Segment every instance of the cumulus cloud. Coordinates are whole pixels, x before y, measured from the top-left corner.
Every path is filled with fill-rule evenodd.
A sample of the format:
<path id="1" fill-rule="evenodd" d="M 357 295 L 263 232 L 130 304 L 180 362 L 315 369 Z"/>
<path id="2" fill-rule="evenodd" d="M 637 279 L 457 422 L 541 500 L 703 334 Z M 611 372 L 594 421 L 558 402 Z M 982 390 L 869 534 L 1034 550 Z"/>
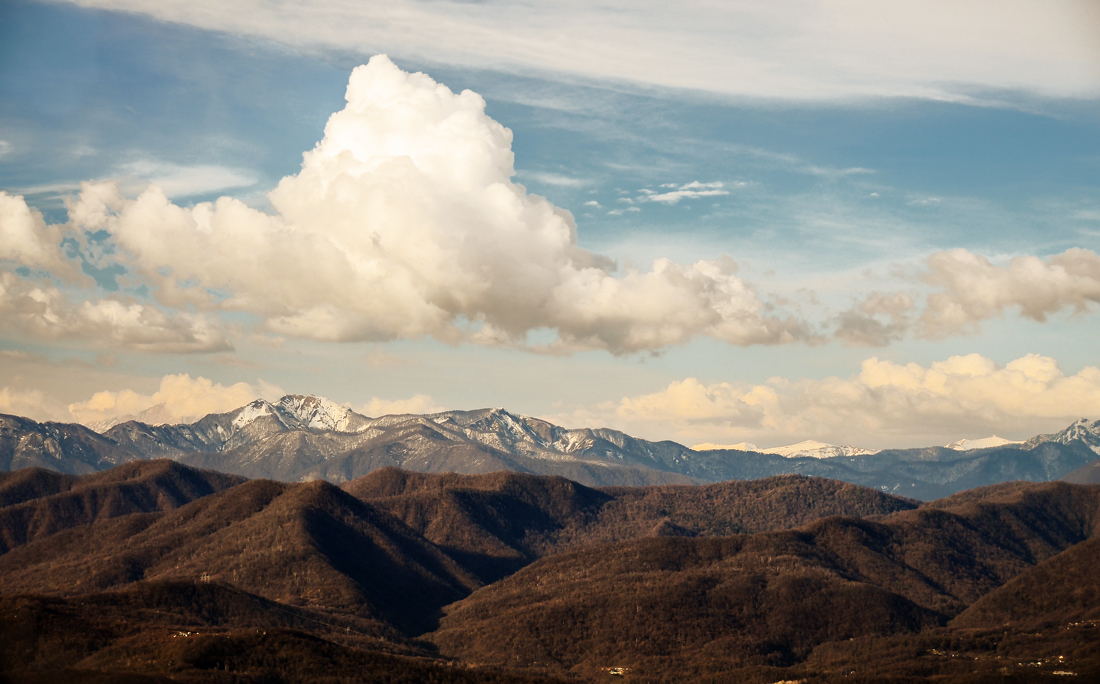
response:
<path id="1" fill-rule="evenodd" d="M 407 399 L 388 400 L 375 397 L 368 402 L 355 409 L 359 413 L 372 417 L 400 414 L 414 414 L 437 413 L 447 409 L 437 404 L 431 396 L 423 394 L 417 394 Z"/>
<path id="2" fill-rule="evenodd" d="M 865 298 L 850 309 L 836 316 L 836 336 L 849 346 L 885 346 L 904 337 L 911 327 L 911 312 L 914 307 L 914 299 L 908 293 L 881 293 L 875 292 Z"/>
<path id="3" fill-rule="evenodd" d="M 132 417 L 155 408 L 159 423 L 190 422 L 211 413 L 219 413 L 234 410 L 258 398 L 274 399 L 283 394 L 279 388 L 263 383 L 256 386 L 241 382 L 228 386 L 223 386 L 203 377 L 192 378 L 189 374 L 165 375 L 161 380 L 159 389 L 151 395 L 144 395 L 129 389 L 116 392 L 108 391 L 97 392 L 88 400 L 71 404 L 67 407 L 74 420 L 89 426 L 103 425 L 121 417 Z"/>
<path id="4" fill-rule="evenodd" d="M 75 272 L 72 262 L 62 253 L 63 226 L 47 225 L 41 213 L 29 207 L 21 196 L 0 191 L 0 260 L 13 261 L 20 265 L 53 272 L 58 275 L 73 276 Z"/>
<path id="5" fill-rule="evenodd" d="M 729 195 L 729 191 L 725 189 L 724 183 L 717 181 L 704 183 L 697 181 L 693 181 L 664 192 L 659 192 L 643 189 L 638 201 L 647 202 L 655 202 L 673 205 L 685 199 L 696 199 L 704 197 Z"/>
<path id="6" fill-rule="evenodd" d="M 278 334 L 333 341 L 381 340 L 429 335 L 448 342 L 467 340 L 488 344 L 523 345 L 530 330 L 553 329 L 559 334 L 550 351 L 602 348 L 618 354 L 655 349 L 707 334 L 737 345 L 788 342 L 808 335 L 804 324 L 772 315 L 727 259 L 683 265 L 659 258 L 648 272 L 632 270 L 616 275 L 611 260 L 578 247 L 573 216 L 510 180 L 514 174 L 510 131 L 486 115 L 484 99 L 469 90 L 456 94 L 424 74 L 403 72 L 383 55 L 354 70 L 346 92 L 347 106 L 328 120 L 323 141 L 305 155 L 300 174 L 286 177 L 269 196 L 276 215 L 265 214 L 229 197 L 187 208 L 173 204 L 156 185 L 130 200 L 113 183 L 87 183 L 70 207 L 70 224 L 85 231 L 107 231 L 126 258 L 125 264 L 151 285 L 162 304 L 212 310 L 246 311 L 261 316 L 267 329 Z M 677 192 L 717 193 L 715 184 L 689 184 Z"/>
<path id="7" fill-rule="evenodd" d="M 1007 309 L 1018 309 L 1021 315 L 1037 321 L 1045 321 L 1047 316 L 1066 310 L 1084 314 L 1100 301 L 1100 255 L 1086 249 L 1075 248 L 1046 259 L 1033 256 L 1017 256 L 1003 266 L 995 265 L 986 258 L 963 249 L 955 249 L 934 254 L 928 260 L 927 282 L 940 289 L 930 296 L 920 322 L 923 335 L 931 337 L 941 337 L 955 333 L 976 331 L 981 321 L 1002 316 Z"/>
<path id="8" fill-rule="evenodd" d="M 762 384 L 726 382 L 705 383 L 693 378 L 673 382 L 660 392 L 621 399 L 608 418 L 625 427 L 643 425 L 672 432 L 686 440 L 724 442 L 748 440 L 761 444 L 784 444 L 810 438 L 836 443 L 869 447 L 934 445 L 963 437 L 983 437 L 995 432 L 1022 437 L 1059 428 L 1082 416 L 1096 417 L 1100 407 L 1100 368 L 1090 366 L 1068 376 L 1052 358 L 1031 354 L 1002 365 L 980 355 L 972 353 L 923 366 L 915 363 L 901 364 L 875 357 L 864 361 L 858 374 L 847 378 L 833 377 L 818 380 L 773 378 Z"/>
<path id="9" fill-rule="evenodd" d="M 28 279 L 11 272 L 0 272 L 0 321 L 9 333 L 17 330 L 34 338 L 53 340 L 78 340 L 97 346 L 148 352 L 182 353 L 220 351 L 232 348 L 215 321 L 205 314 L 181 313 L 170 315 L 157 308 L 124 297 L 88 300 L 77 303 L 53 285 Z"/>

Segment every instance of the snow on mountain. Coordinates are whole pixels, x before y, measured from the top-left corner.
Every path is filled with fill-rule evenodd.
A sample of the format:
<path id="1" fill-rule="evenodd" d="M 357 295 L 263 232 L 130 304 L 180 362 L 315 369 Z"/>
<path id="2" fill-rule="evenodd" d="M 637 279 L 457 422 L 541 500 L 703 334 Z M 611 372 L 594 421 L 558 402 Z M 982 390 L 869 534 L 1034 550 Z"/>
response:
<path id="1" fill-rule="evenodd" d="M 272 406 L 267 402 L 261 399 L 253 402 L 239 409 L 232 421 L 232 426 L 238 430 L 252 423 L 259 418 L 268 415 L 272 415 Z"/>
<path id="2" fill-rule="evenodd" d="M 283 397 L 276 403 L 276 407 L 288 413 L 305 427 L 317 430 L 329 430 L 339 432 L 356 432 L 365 427 L 369 419 L 356 413 L 347 407 L 324 398 L 311 395 L 288 395 Z"/>
<path id="3" fill-rule="evenodd" d="M 1081 418 L 1059 433 L 1039 435 L 1028 440 L 1024 445 L 1028 448 L 1033 448 L 1044 442 L 1054 442 L 1065 444 L 1078 439 L 1083 442 L 1096 453 L 1100 454 L 1100 419 L 1090 423 L 1087 418 Z"/>
<path id="4" fill-rule="evenodd" d="M 1010 440 L 994 435 L 989 437 L 978 439 L 962 439 L 946 445 L 946 448 L 961 451 L 966 451 L 1019 444 L 1023 444 L 1023 441 L 1015 440 Z"/>
<path id="5" fill-rule="evenodd" d="M 849 446 L 837 446 L 813 440 L 807 440 L 791 445 L 771 448 L 762 450 L 761 453 L 781 455 L 786 458 L 800 458 L 804 457 L 819 458 L 848 457 L 874 454 L 876 451 Z"/>
<path id="6" fill-rule="evenodd" d="M 723 449 L 746 451 L 752 451 L 758 453 L 778 455 L 787 458 L 819 458 L 848 457 L 875 454 L 876 451 L 849 446 L 837 446 L 813 440 L 806 440 L 796 444 L 762 449 L 753 444 L 745 442 L 733 445 L 717 445 L 705 443 L 691 447 L 697 451 L 705 451 Z"/>

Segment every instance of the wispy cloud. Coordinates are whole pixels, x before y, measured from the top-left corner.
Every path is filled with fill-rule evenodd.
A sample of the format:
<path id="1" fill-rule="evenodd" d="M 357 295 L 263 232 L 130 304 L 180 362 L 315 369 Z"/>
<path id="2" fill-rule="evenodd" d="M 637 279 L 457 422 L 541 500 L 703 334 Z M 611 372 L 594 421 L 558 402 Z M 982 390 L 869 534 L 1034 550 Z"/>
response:
<path id="1" fill-rule="evenodd" d="M 910 97 L 973 102 L 983 91 L 1021 91 L 1048 97 L 1096 97 L 1100 95 L 1098 31 L 1100 11 L 1092 0 L 1051 0 L 1041 3 L 1016 0 L 979 0 L 962 3 L 945 0 L 906 0 L 888 3 L 866 0 L 824 4 L 808 0 L 779 4 L 750 0 L 669 4 L 655 1 L 592 3 L 570 0 L 552 3 L 446 3 L 412 0 L 383 3 L 346 3 L 297 0 L 280 3 L 246 0 L 229 5 L 212 0 L 79 0 L 82 5 L 144 13 L 166 21 L 272 39 L 306 50 L 362 51 L 363 47 L 411 58 L 478 67 L 531 68 L 580 76 L 783 100 L 839 100 L 875 97 Z M 558 29 L 551 34 L 541 29 L 551 25 Z M 569 35 L 567 45 L 556 36 Z"/>
<path id="2" fill-rule="evenodd" d="M 247 170 L 211 165 L 182 165 L 156 160 L 144 159 L 126 163 L 120 166 L 114 174 L 127 192 L 135 194 L 146 185 L 153 184 L 159 186 L 168 197 L 182 198 L 250 187 L 257 183 L 257 177 Z"/>
<path id="3" fill-rule="evenodd" d="M 569 187 L 573 188 L 582 187 L 592 184 L 590 180 L 563 175 L 549 172 L 520 171 L 516 174 L 521 180 L 529 178 L 541 184 L 560 187 Z"/>
<path id="4" fill-rule="evenodd" d="M 725 196 L 730 194 L 723 182 L 719 181 L 708 182 L 692 181 L 676 187 L 674 184 L 661 186 L 666 192 L 659 192 L 647 189 L 642 189 L 637 201 L 646 202 L 656 202 L 670 205 L 674 205 L 685 199 L 697 199 L 705 197 Z M 744 186 L 744 182 L 735 185 Z M 675 189 L 665 189 L 670 187 Z"/>

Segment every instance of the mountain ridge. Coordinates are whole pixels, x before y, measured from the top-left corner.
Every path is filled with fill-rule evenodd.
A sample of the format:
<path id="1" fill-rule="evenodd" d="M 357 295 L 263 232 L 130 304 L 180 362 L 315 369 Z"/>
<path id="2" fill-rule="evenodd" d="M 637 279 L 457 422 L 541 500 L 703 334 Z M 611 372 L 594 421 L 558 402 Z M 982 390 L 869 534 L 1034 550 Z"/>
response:
<path id="1" fill-rule="evenodd" d="M 672 441 L 652 442 L 607 428 L 563 428 L 544 420 L 513 414 L 502 408 L 367 417 L 326 399 L 309 395 L 287 395 L 274 402 L 259 399 L 230 412 L 210 414 L 190 424 L 151 425 L 135 421 L 120 423 L 99 434 L 80 426 L 9 417 L 0 418 L 0 466 L 9 469 L 37 465 L 75 473 L 96 471 L 134 459 L 167 458 L 191 465 L 258 478 L 297 481 L 323 479 L 340 484 L 381 468 L 397 467 L 426 472 L 486 473 L 499 470 L 563 476 L 593 486 L 628 486 L 707 483 L 792 473 L 833 478 L 929 501 L 964 489 L 1015 479 L 1042 481 L 1060 478 L 1100 458 L 1100 421 L 1079 420 L 1060 433 L 1036 436 L 1027 442 L 961 451 L 952 448 L 888 449 L 877 452 L 814 443 L 760 451 L 724 449 L 694 450 Z"/>

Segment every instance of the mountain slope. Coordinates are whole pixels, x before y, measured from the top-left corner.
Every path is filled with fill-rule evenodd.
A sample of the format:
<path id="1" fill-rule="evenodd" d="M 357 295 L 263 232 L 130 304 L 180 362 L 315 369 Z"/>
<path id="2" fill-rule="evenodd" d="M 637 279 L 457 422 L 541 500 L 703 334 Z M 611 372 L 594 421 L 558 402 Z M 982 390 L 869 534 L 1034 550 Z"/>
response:
<path id="1" fill-rule="evenodd" d="M 77 477 L 61 475 L 40 469 L 26 469 L 0 482 L 0 501 L 8 504 L 0 506 L 0 554 L 20 545 L 72 528 L 129 514 L 172 510 L 206 496 L 242 483 L 245 478 L 208 471 L 199 471 L 168 460 L 130 462 L 107 471 Z"/>
<path id="2" fill-rule="evenodd" d="M 1026 442 L 1025 445 L 1031 447 L 1044 443 L 1053 443 L 1068 444 L 1075 441 L 1083 442 L 1100 455 L 1100 419 L 1090 423 L 1087 418 L 1081 418 L 1062 431 L 1057 433 L 1036 436 Z"/>
<path id="3" fill-rule="evenodd" d="M 41 423 L 28 419 L 0 413 L 0 469 L 9 471 L 35 467 L 48 468 L 62 472 L 80 474 L 103 470 L 139 457 L 138 453 L 122 447 L 113 440 L 92 431 L 81 425 L 49 422 Z"/>
<path id="4" fill-rule="evenodd" d="M 629 666 L 652 680 L 727 672 L 732 668 L 788 668 L 803 662 L 818 645 L 853 638 L 916 633 L 938 625 L 1025 570 L 1092 536 L 1100 519 L 1100 487 L 1035 485 L 1022 494 L 999 501 L 972 501 L 946 508 L 929 507 L 897 513 L 880 522 L 847 518 L 826 518 L 796 530 L 712 539 L 660 538 L 584 547 L 545 558 L 451 606 L 431 639 L 447 654 L 470 660 L 594 678 L 602 666 Z"/>
<path id="5" fill-rule="evenodd" d="M 547 680 L 455 667 L 424 650 L 359 634 L 356 620 L 282 605 L 230 587 L 206 583 L 157 582 L 140 584 L 119 592 L 88 594 L 70 599 L 38 596 L 0 597 L 0 678 L 9 683 L 104 682 L 135 684 L 181 682 L 330 684 L 334 682 L 361 684 L 520 684 Z"/>
<path id="6" fill-rule="evenodd" d="M 25 544 L 0 557 L 0 573 L 7 592 L 62 592 L 67 595 L 122 587 L 138 580 L 205 578 L 229 583 L 269 599 L 368 616 L 378 623 L 415 631 L 442 606 L 465 595 L 479 583 L 456 563 L 395 518 L 360 501 L 325 482 L 291 485 L 262 481 L 250 481 L 163 513 L 136 513 L 72 528 Z"/>
<path id="7" fill-rule="evenodd" d="M 914 502 L 844 483 L 800 476 L 782 476 L 749 482 L 731 482 L 708 485 L 591 489 L 562 478 L 503 472 L 487 475 L 425 474 L 386 469 L 342 485 L 347 492 L 390 512 L 474 571 L 486 582 L 496 580 L 534 560 L 575 546 L 651 536 L 717 536 L 743 532 L 788 528 L 829 515 L 880 515 L 917 507 Z"/>
<path id="8" fill-rule="evenodd" d="M 1006 482 L 923 504 L 846 483 L 794 475 L 708 485 L 594 489 L 561 478 L 502 471 L 484 475 L 432 474 L 386 469 L 337 487 L 323 481 L 289 484 L 199 472 L 170 461 L 130 463 L 103 473 L 79 477 L 34 470 L 0 476 L 1 511 L 40 506 L 38 515 L 14 519 L 30 531 L 54 510 L 75 526 L 50 529 L 0 556 L 0 653 L 5 677 L 19 681 L 97 680 L 168 676 L 180 681 L 509 681 L 509 675 L 469 667 L 505 668 L 518 676 L 550 675 L 608 682 L 610 667 L 625 667 L 633 681 L 852 681 L 854 671 L 868 681 L 993 681 L 1005 674 L 1028 682 L 1069 670 L 1084 678 L 1100 671 L 1100 647 L 1092 634 L 1100 609 L 1094 560 L 1100 522 L 1100 486 Z M 459 658 L 454 667 L 439 668 L 439 655 Z"/>

